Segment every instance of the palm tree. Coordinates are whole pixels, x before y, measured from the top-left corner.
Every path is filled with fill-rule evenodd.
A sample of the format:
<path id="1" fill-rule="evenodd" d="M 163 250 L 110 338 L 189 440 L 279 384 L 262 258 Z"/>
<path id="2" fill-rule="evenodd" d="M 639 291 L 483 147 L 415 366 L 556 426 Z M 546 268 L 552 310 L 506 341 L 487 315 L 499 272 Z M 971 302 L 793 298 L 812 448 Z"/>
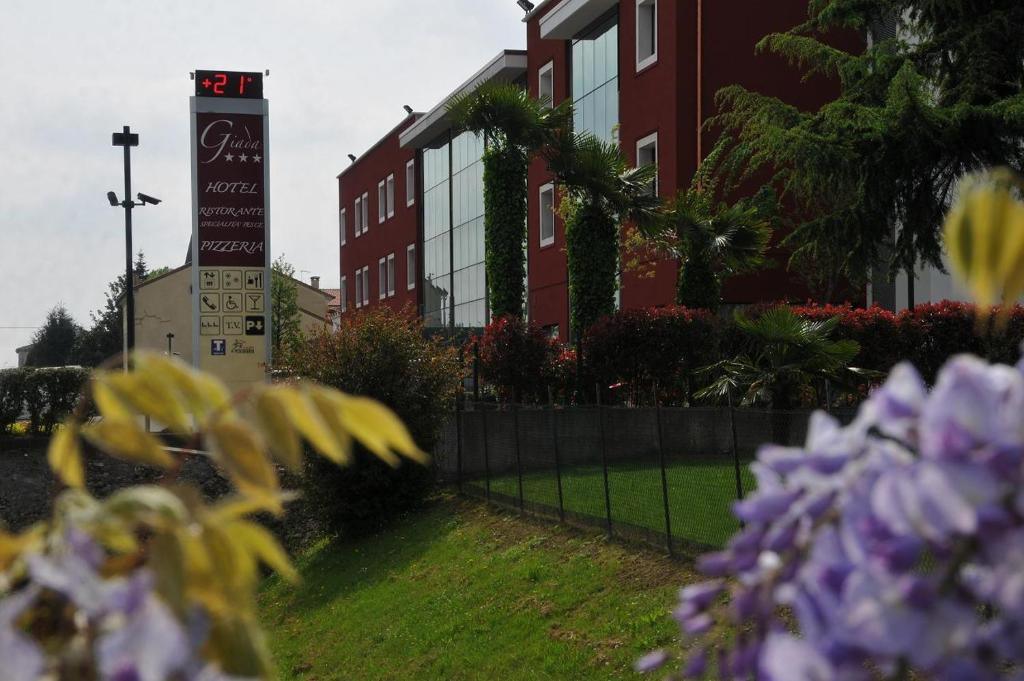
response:
<path id="1" fill-rule="evenodd" d="M 701 370 L 717 376 L 711 384 L 696 394 L 696 398 L 725 403 L 733 393 L 740 396 L 740 406 L 765 406 L 777 409 L 793 409 L 812 402 L 819 383 L 828 380 L 840 387 L 852 387 L 871 372 L 849 366 L 861 348 L 854 340 L 831 340 L 831 335 L 840 321 L 838 317 L 822 320 L 807 320 L 796 315 L 789 307 L 781 306 L 770 310 L 755 319 L 748 319 L 739 312 L 735 314 L 736 325 L 745 337 L 748 351 Z"/>
<path id="2" fill-rule="evenodd" d="M 527 206 L 527 176 L 530 159 L 560 130 L 568 127 L 572 116 L 571 106 L 568 102 L 553 109 L 548 101 L 533 99 L 526 90 L 514 84 L 485 83 L 472 92 L 453 98 L 446 107 L 455 128 L 484 136 L 485 264 L 492 316 L 513 315 L 522 318 L 524 306 L 525 253 Z"/>
<path id="3" fill-rule="evenodd" d="M 571 325 L 579 338 L 598 319 L 613 312 L 620 253 L 620 226 L 627 221 L 645 229 L 658 218 L 662 202 L 652 190 L 657 174 L 655 166 L 632 168 L 617 145 L 602 141 L 590 133 L 565 133 L 557 136 L 544 151 L 550 169 L 564 192 L 563 210 L 566 230 Z"/>
<path id="4" fill-rule="evenodd" d="M 715 182 L 711 174 L 728 140 L 722 140 L 701 165 L 688 190 L 680 192 L 664 213 L 665 219 L 651 223 L 641 231 L 642 238 L 656 250 L 677 258 L 680 263 L 676 302 L 683 306 L 717 311 L 720 305 L 722 285 L 731 276 L 755 270 L 763 265 L 776 218 L 777 199 L 773 190 L 767 186 L 751 198 L 741 200 L 731 205 L 717 198 Z"/>

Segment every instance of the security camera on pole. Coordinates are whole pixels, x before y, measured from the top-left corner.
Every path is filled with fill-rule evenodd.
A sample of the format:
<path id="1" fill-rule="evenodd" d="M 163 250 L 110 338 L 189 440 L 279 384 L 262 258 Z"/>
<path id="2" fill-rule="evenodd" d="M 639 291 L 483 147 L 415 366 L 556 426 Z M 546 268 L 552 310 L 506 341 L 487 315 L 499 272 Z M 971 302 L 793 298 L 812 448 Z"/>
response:
<path id="1" fill-rule="evenodd" d="M 132 222 L 132 209 L 149 205 L 158 205 L 162 201 L 139 192 L 137 202 L 131 200 L 131 175 L 130 148 L 140 145 L 138 133 L 132 133 L 129 126 L 125 125 L 120 133 L 116 132 L 112 134 L 112 146 L 123 146 L 124 164 L 125 200 L 119 202 L 115 192 L 107 192 L 107 198 L 112 207 L 124 207 L 125 215 L 126 253 L 125 287 L 126 303 L 125 322 L 124 363 L 127 369 L 128 356 L 135 346 L 134 280 L 133 271 Z"/>

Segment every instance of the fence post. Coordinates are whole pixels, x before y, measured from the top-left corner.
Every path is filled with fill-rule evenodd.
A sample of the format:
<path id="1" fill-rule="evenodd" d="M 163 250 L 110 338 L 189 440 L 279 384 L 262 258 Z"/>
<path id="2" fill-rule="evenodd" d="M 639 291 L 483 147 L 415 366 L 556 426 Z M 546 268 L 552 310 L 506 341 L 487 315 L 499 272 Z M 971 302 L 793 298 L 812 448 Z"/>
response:
<path id="1" fill-rule="evenodd" d="M 731 433 L 731 445 L 734 464 L 735 480 L 738 500 L 743 500 L 744 493 L 742 484 L 740 462 L 738 452 L 738 441 L 732 390 L 729 386 L 727 393 Z"/>
<path id="2" fill-rule="evenodd" d="M 479 341 L 475 341 L 473 348 L 474 357 L 473 362 L 473 386 L 474 402 L 478 404 L 480 399 L 479 394 Z"/>
<path id="3" fill-rule="evenodd" d="M 551 410 L 551 421 L 554 452 L 554 458 L 559 509 L 559 514 L 560 522 L 564 523 L 565 517 L 563 493 L 561 473 L 560 451 L 558 439 L 557 418 L 556 419 L 557 412 L 552 391 L 549 387 L 549 399 Z"/>
<path id="4" fill-rule="evenodd" d="M 460 372 L 463 382 L 460 386 L 456 396 L 455 413 L 457 445 L 457 488 L 460 495 L 463 493 L 463 453 L 462 430 L 462 407 L 465 396 L 464 383 L 465 372 L 464 369 L 464 348 L 460 347 L 459 352 L 459 360 Z"/>
<path id="5" fill-rule="evenodd" d="M 481 415 L 483 427 L 483 444 L 485 475 L 485 494 L 487 502 L 490 503 L 491 499 L 491 487 L 489 459 L 489 434 L 487 424 L 487 408 L 479 409 Z M 477 407 L 481 406 L 478 403 Z"/>
<path id="6" fill-rule="evenodd" d="M 610 501 L 609 476 L 607 460 L 605 427 L 603 415 L 604 409 L 601 398 L 601 393 L 599 384 L 595 384 L 596 392 L 596 400 L 600 427 L 601 455 L 603 474 L 606 515 L 607 533 L 610 539 L 613 535 L 612 524 L 612 517 Z"/>
<path id="7" fill-rule="evenodd" d="M 664 449 L 661 410 L 660 403 L 658 398 L 657 389 L 655 383 L 654 394 L 654 401 L 656 412 L 657 440 L 661 473 L 666 536 L 666 543 L 669 556 L 674 556 L 672 538 L 669 498 L 665 454 Z"/>
<path id="8" fill-rule="evenodd" d="M 519 405 L 514 402 L 512 406 L 515 435 L 515 447 L 519 508 L 521 513 L 524 512 L 523 470 L 522 469 L 521 456 L 519 418 Z"/>

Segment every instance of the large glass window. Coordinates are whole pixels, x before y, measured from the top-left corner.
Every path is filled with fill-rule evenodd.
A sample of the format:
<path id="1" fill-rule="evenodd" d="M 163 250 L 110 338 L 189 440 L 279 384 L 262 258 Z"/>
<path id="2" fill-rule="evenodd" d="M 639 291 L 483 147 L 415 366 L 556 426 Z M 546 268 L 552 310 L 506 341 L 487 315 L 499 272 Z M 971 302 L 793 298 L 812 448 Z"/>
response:
<path id="1" fill-rule="evenodd" d="M 464 132 L 449 143 L 445 141 L 424 151 L 423 162 L 424 189 L 424 235 L 423 258 L 424 318 L 427 325 L 436 326 L 454 325 L 478 327 L 486 324 L 486 288 L 484 275 L 483 138 Z"/>
<path id="2" fill-rule="evenodd" d="M 597 137 L 610 142 L 615 141 L 615 131 L 619 122 L 619 93 L 618 30 L 617 18 L 613 17 L 582 38 L 574 41 L 572 47 L 573 99 L 575 103 L 574 116 L 574 130 L 579 131 L 589 131 Z"/>

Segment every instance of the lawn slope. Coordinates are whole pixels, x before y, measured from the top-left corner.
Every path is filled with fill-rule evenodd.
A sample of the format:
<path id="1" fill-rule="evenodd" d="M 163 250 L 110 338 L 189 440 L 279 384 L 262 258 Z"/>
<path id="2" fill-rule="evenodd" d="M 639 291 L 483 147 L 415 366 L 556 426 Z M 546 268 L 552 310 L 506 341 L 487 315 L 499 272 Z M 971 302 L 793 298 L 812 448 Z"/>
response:
<path id="1" fill-rule="evenodd" d="M 676 628 L 669 615 L 678 587 L 695 579 L 685 566 L 645 552 L 608 543 L 601 537 L 543 524 L 487 509 L 479 503 L 446 498 L 377 536 L 355 543 L 321 543 L 297 561 L 305 581 L 295 589 L 272 579 L 261 596 L 261 609 L 282 679 L 633 679 L 632 662 L 640 653 L 671 642 Z"/>

